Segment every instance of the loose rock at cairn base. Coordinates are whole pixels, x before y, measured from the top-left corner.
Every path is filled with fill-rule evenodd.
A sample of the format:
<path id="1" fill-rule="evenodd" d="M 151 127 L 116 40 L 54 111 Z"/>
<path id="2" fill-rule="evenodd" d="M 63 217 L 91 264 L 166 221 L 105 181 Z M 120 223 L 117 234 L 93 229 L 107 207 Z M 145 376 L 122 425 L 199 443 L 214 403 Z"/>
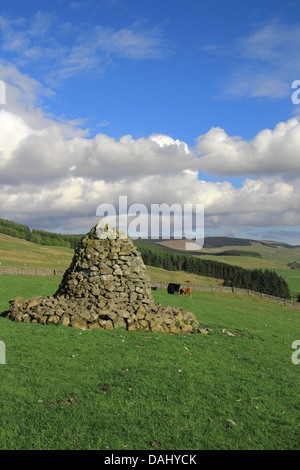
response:
<path id="1" fill-rule="evenodd" d="M 12 302 L 7 317 L 18 322 L 49 324 L 59 324 L 84 329 L 116 329 L 122 327 L 129 331 L 150 330 L 154 332 L 177 333 L 187 333 L 195 331 L 199 324 L 194 314 L 179 307 L 155 305 L 151 291 L 150 281 L 140 253 L 135 247 L 132 241 L 125 233 L 106 226 L 97 225 L 86 235 L 82 239 L 75 251 L 70 267 L 66 270 L 58 289 L 53 296 L 45 297 L 36 297 L 29 299 L 18 297 Z"/>

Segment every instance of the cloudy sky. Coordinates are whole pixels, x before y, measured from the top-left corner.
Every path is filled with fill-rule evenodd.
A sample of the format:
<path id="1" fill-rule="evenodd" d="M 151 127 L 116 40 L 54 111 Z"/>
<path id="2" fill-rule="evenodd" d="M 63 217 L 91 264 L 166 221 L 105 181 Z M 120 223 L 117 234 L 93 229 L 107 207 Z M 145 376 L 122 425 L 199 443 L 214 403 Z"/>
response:
<path id="1" fill-rule="evenodd" d="M 294 82 L 300 79 L 300 1 L 274 0 L 79 0 L 71 1 L 11 0 L 0 5 L 0 83 L 5 85 L 5 101 L 0 93 L 0 217 L 26 224 L 30 227 L 66 233 L 83 233 L 97 222 L 96 210 L 100 204 L 109 203 L 118 207 L 119 196 L 127 195 L 128 204 L 139 203 L 149 206 L 155 203 L 203 204 L 205 212 L 205 236 L 220 235 L 278 240 L 300 245 L 300 88 Z"/>

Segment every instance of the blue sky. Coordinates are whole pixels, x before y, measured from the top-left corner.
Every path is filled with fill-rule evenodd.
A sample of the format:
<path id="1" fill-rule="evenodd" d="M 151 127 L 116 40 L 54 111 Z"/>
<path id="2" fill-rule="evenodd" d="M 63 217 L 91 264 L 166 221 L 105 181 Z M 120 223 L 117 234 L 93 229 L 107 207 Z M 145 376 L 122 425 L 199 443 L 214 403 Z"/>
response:
<path id="1" fill-rule="evenodd" d="M 31 227 L 68 232 L 85 230 L 94 224 L 97 205 L 106 202 L 116 204 L 119 195 L 127 193 L 130 203 L 140 202 L 148 205 L 155 202 L 205 204 L 205 235 L 227 235 L 280 240 L 300 244 L 299 190 L 300 140 L 299 107 L 292 102 L 292 82 L 300 79 L 300 1 L 264 0 L 256 1 L 140 0 L 24 1 L 12 0 L 0 6 L 0 79 L 6 83 L 6 104 L 0 104 L 0 200 L 3 217 L 27 224 Z"/>

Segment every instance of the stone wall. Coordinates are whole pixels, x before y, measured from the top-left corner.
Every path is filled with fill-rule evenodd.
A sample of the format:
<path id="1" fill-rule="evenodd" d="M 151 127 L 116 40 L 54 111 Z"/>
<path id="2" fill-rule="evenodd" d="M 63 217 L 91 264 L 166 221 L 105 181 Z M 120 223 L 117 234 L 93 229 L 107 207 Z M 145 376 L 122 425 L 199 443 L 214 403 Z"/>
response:
<path id="1" fill-rule="evenodd" d="M 46 276 L 52 275 L 63 276 L 63 275 L 65 271 L 62 270 L 32 267 L 18 266 L 0 266 L 0 274 L 6 274 L 13 275 L 18 274 L 25 275 Z"/>

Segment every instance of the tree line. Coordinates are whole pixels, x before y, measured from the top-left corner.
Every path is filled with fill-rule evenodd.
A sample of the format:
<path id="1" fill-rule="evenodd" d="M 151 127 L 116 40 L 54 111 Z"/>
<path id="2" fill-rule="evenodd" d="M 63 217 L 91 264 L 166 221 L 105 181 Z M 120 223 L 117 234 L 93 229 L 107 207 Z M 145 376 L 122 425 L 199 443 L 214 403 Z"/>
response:
<path id="1" fill-rule="evenodd" d="M 150 245 L 140 244 L 136 244 L 139 250 L 145 264 L 173 271 L 180 270 L 195 274 L 224 280 L 224 285 L 227 286 L 251 290 L 269 295 L 290 299 L 290 293 L 289 288 L 285 280 L 274 271 L 269 270 L 255 269 L 251 270 L 212 260 L 204 260 L 199 257 L 183 254 L 179 254 L 165 250 L 159 249 Z"/>
<path id="2" fill-rule="evenodd" d="M 31 231 L 29 227 L 25 225 L 20 224 L 10 221 L 4 219 L 0 219 L 0 233 L 2 233 L 14 237 L 26 240 L 37 244 L 49 246 L 60 246 L 75 249 L 82 237 L 82 235 L 65 235 L 39 230 L 34 229 Z"/>
<path id="3" fill-rule="evenodd" d="M 206 255 L 208 254 L 216 256 L 242 256 L 258 258 L 262 258 L 262 256 L 260 253 L 252 251 L 240 250 L 226 250 L 224 251 L 212 253 L 208 253 L 204 252 L 198 254 L 202 255 Z"/>

